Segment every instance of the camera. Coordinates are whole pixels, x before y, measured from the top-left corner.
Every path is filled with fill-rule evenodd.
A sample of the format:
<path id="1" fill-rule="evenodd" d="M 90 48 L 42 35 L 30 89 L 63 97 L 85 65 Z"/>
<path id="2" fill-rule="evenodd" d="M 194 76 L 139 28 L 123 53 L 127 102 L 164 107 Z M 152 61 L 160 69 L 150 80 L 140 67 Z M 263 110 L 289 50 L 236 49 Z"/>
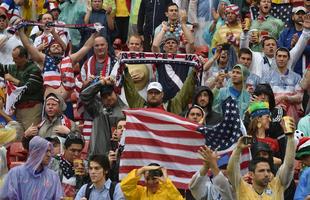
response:
<path id="1" fill-rule="evenodd" d="M 163 176 L 163 174 L 162 170 L 158 169 L 154 170 L 149 170 L 149 177 L 159 177 Z"/>
<path id="2" fill-rule="evenodd" d="M 246 145 L 251 144 L 253 144 L 253 138 L 248 136 L 245 136 L 242 140 L 244 141 L 242 142 Z"/>

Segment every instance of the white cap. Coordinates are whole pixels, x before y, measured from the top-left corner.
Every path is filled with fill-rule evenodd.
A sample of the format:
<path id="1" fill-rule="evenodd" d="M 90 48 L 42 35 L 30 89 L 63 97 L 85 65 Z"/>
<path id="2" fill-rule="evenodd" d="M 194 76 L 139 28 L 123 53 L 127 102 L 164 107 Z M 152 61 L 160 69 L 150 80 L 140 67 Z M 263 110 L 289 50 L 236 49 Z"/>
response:
<path id="1" fill-rule="evenodd" d="M 152 89 L 155 89 L 161 92 L 163 91 L 162 85 L 158 82 L 153 82 L 149 83 L 149 84 L 147 88 L 147 92 L 148 91 Z"/>
<path id="2" fill-rule="evenodd" d="M 299 7 L 294 7 L 292 10 L 292 11 L 295 15 L 298 11 L 305 11 L 303 12 L 307 13 L 307 9 L 306 8 L 302 6 L 297 6 Z"/>

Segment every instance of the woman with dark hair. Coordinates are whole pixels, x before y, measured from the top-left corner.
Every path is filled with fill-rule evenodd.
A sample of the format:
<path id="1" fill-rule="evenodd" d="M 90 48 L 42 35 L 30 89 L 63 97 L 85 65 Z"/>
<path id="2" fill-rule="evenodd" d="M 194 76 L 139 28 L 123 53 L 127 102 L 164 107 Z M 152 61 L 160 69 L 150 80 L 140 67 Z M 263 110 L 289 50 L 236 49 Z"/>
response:
<path id="1" fill-rule="evenodd" d="M 286 142 L 284 133 L 282 128 L 280 124 L 281 121 L 283 116 L 285 116 L 285 111 L 280 106 L 276 106 L 275 102 L 275 98 L 271 87 L 269 84 L 258 84 L 255 89 L 254 93 L 253 94 L 253 99 L 256 101 L 267 101 L 269 104 L 269 108 L 271 121 L 270 122 L 269 129 L 266 130 L 266 135 L 274 139 L 277 139 L 279 143 L 280 147 L 279 154 L 279 158 L 284 159 Z M 245 113 L 244 124 L 246 128 L 248 128 L 250 121 L 250 115 L 248 111 Z"/>
<path id="2" fill-rule="evenodd" d="M 250 122 L 247 128 L 247 134 L 253 137 L 253 141 L 254 143 L 258 142 L 262 142 L 268 144 L 271 150 L 275 153 L 276 157 L 277 157 L 279 150 L 279 144 L 277 140 L 270 137 L 266 134 L 266 130 L 268 130 L 271 122 L 269 106 L 268 102 L 262 101 L 260 102 L 252 102 L 249 107 L 248 111 L 250 114 Z M 281 162 L 279 163 L 275 163 L 277 164 L 281 164 Z"/>

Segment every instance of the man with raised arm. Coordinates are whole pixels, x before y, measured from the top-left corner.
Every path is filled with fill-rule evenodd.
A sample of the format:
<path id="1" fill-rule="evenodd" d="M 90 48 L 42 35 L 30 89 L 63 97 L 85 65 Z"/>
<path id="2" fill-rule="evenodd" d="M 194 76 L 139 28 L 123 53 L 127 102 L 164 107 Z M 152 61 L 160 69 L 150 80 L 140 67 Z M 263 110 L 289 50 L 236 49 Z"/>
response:
<path id="1" fill-rule="evenodd" d="M 29 52 L 32 58 L 32 60 L 38 63 L 42 71 L 43 75 L 45 91 L 45 96 L 50 93 L 54 93 L 60 96 L 65 100 L 67 100 L 72 92 L 75 88 L 75 81 L 74 77 L 73 66 L 83 58 L 92 47 L 96 36 L 99 33 L 93 33 L 81 49 L 75 53 L 70 55 L 66 57 L 62 57 L 64 50 L 59 42 L 55 41 L 51 41 L 48 48 L 47 55 L 41 52 L 30 43 L 23 29 L 19 30 L 20 37 L 24 46 Z"/>

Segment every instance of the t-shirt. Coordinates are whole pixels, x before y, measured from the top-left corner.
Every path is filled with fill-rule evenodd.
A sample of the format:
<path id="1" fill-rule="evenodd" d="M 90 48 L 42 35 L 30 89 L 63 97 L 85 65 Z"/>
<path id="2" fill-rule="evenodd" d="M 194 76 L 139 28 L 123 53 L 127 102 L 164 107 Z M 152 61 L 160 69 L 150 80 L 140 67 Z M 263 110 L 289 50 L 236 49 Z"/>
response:
<path id="1" fill-rule="evenodd" d="M 278 200 L 282 199 L 284 188 L 281 183 L 279 178 L 277 177 L 275 177 L 268 185 L 267 187 L 262 194 L 258 194 L 251 185 L 247 183 L 243 180 L 241 178 L 239 187 L 236 192 L 237 196 L 237 199 L 244 200 Z"/>
<path id="2" fill-rule="evenodd" d="M 277 140 L 269 137 L 264 137 L 266 138 L 257 138 L 258 141 L 261 142 L 268 144 L 272 151 L 274 152 L 278 152 L 279 150 L 279 144 Z"/>

